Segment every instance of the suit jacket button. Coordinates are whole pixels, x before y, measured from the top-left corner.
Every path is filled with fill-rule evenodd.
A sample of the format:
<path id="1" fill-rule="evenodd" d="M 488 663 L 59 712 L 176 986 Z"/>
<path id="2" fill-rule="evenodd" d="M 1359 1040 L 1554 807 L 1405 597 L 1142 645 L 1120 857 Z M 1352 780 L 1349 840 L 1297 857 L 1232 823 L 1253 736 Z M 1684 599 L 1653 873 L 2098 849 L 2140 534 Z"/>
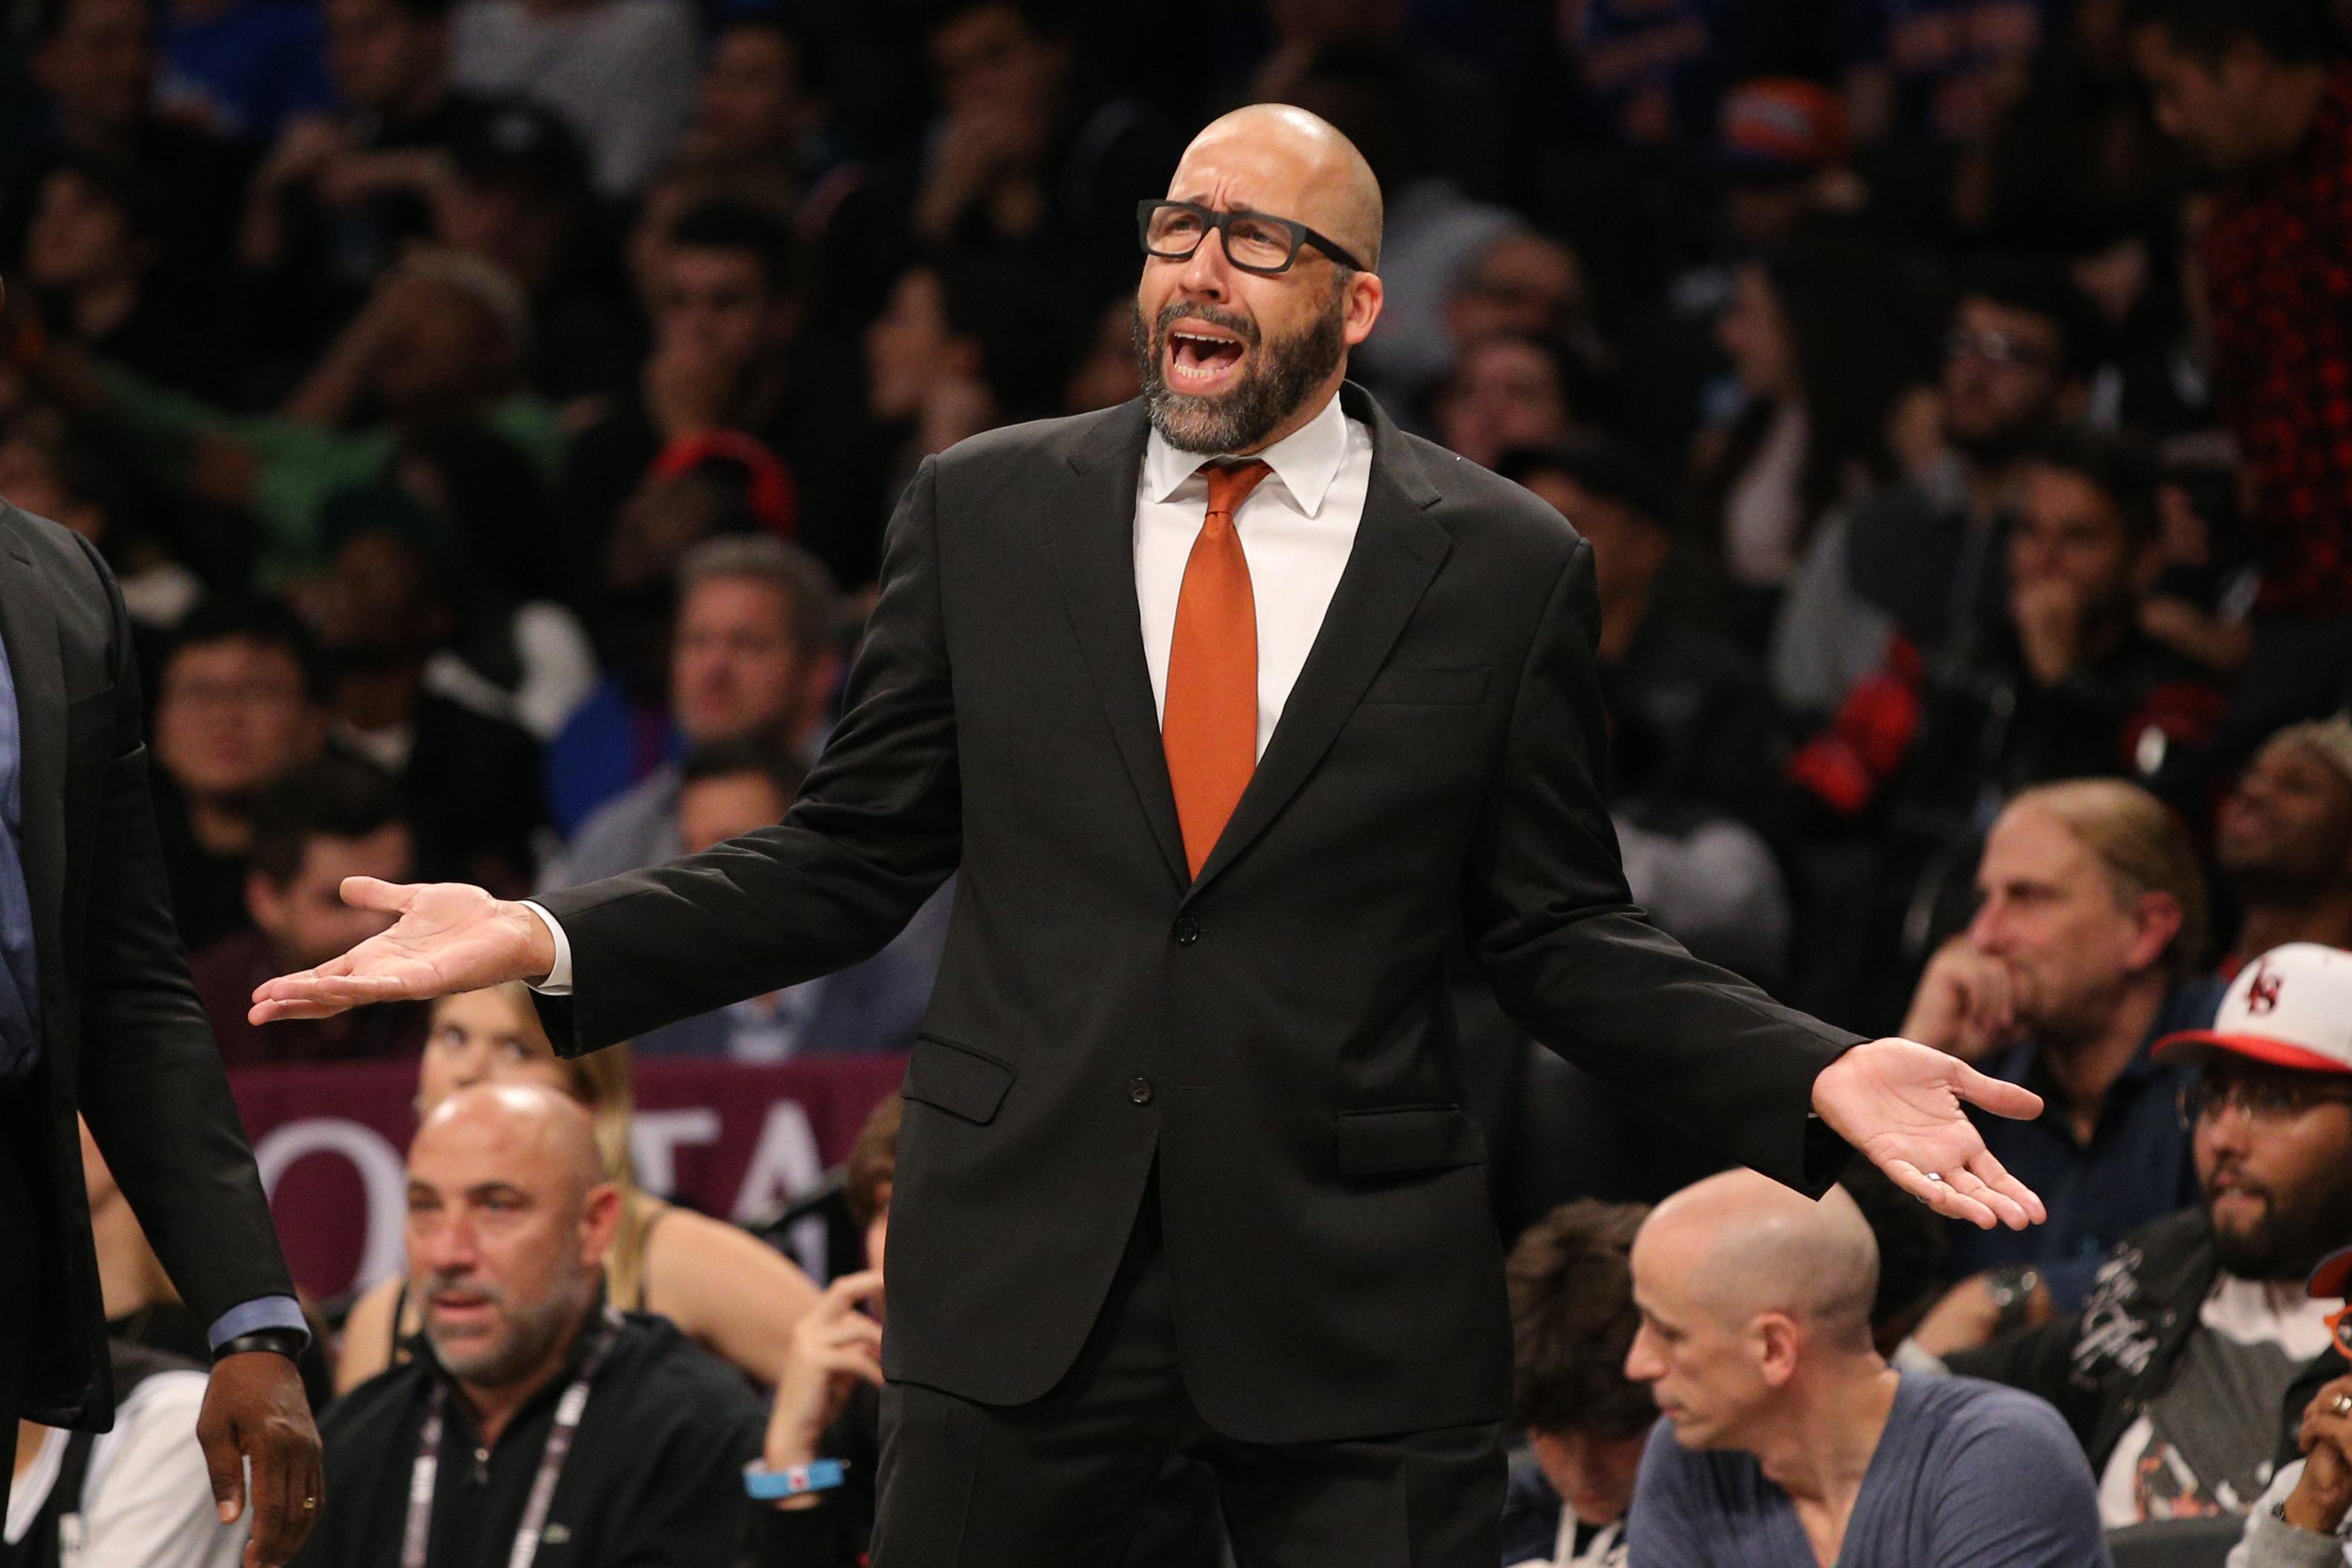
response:
<path id="1" fill-rule="evenodd" d="M 1173 938 L 1179 945 L 1189 946 L 1198 942 L 1201 933 L 1197 919 L 1188 915 L 1178 918 L 1173 926 Z"/>
<path id="2" fill-rule="evenodd" d="M 1148 1079 L 1138 1077 L 1129 1080 L 1127 1088 L 1129 1098 L 1138 1106 L 1149 1104 L 1153 1097 L 1153 1086 Z"/>

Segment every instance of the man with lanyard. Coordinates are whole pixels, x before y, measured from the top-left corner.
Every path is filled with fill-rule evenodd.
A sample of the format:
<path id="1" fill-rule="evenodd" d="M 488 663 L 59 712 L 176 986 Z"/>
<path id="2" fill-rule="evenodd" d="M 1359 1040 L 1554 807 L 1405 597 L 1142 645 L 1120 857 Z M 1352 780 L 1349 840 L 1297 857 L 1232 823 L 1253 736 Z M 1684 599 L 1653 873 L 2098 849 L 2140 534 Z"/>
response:
<path id="1" fill-rule="evenodd" d="M 297 1561 L 309 1568 L 528 1568 L 531 1563 L 694 1567 L 730 1561 L 749 1522 L 742 1466 L 759 1451 L 763 1413 L 743 1383 L 661 1318 L 614 1312 L 602 1297 L 602 1260 L 618 1225 L 619 1195 L 602 1176 L 589 1117 L 562 1095 L 537 1086 L 480 1085 L 452 1096 L 429 1115 L 411 1149 L 406 1236 L 410 1293 L 423 1305 L 424 1329 L 414 1357 L 362 1385 L 331 1409 L 323 1434 L 338 1503 Z"/>

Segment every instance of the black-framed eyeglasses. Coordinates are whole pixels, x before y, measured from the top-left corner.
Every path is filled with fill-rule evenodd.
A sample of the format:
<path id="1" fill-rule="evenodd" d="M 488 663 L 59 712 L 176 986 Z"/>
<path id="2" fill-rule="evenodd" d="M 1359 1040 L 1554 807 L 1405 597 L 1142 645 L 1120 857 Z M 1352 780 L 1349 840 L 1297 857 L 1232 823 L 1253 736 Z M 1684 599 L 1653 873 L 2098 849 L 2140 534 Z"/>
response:
<path id="1" fill-rule="evenodd" d="M 1300 222 L 1274 215 L 1246 211 L 1219 212 L 1193 203 L 1148 199 L 1138 204 L 1139 234 L 1144 251 L 1154 257 L 1174 260 L 1190 258 L 1212 231 L 1220 231 L 1227 259 L 1243 270 L 1266 276 L 1281 275 L 1294 265 L 1304 245 L 1312 245 L 1339 265 L 1355 271 L 1370 270 L 1341 246 Z"/>
<path id="2" fill-rule="evenodd" d="M 2352 1090 L 2344 1085 L 2267 1076 L 2219 1080 L 2202 1078 L 2181 1086 L 2177 1095 L 2177 1109 L 2183 1130 L 2194 1131 L 2199 1123 L 2228 1107 L 2236 1107 L 2254 1124 L 2278 1124 L 2323 1103 L 2352 1103 Z"/>

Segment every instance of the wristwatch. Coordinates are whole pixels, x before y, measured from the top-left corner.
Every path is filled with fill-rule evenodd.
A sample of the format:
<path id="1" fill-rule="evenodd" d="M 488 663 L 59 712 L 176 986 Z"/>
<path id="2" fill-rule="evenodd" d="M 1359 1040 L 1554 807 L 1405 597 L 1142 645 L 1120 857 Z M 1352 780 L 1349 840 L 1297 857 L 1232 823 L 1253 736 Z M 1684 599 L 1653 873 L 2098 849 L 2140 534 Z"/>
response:
<path id="1" fill-rule="evenodd" d="M 289 1327 L 266 1327 L 235 1336 L 214 1348 L 211 1358 L 215 1364 L 231 1355 L 253 1352 L 270 1352 L 298 1361 L 308 1342 L 308 1335 Z"/>
<path id="2" fill-rule="evenodd" d="M 1997 1312 L 1995 1333 L 2005 1333 L 2022 1325 L 2035 1296 L 2042 1287 L 2042 1281 L 2039 1270 L 2029 1265 L 2009 1265 L 1990 1270 L 1987 1277 L 1988 1288 Z"/>

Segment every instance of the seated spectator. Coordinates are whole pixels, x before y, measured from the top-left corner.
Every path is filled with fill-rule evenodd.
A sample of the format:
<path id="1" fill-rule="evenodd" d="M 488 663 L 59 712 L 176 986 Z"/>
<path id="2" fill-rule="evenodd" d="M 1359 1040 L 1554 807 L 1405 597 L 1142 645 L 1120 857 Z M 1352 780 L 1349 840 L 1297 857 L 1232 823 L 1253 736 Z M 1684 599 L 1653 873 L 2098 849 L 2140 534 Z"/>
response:
<path id="1" fill-rule="evenodd" d="M 98 546 L 114 573 L 130 617 L 141 633 L 161 636 L 177 625 L 203 596 L 202 581 L 188 566 L 173 557 L 156 536 L 133 526 L 137 511 L 131 489 L 102 453 L 58 420 L 36 415 L 11 422 L 0 442 L 0 499 L 66 527 Z"/>
<path id="2" fill-rule="evenodd" d="M 1726 423 L 1700 433 L 1693 452 L 1696 517 L 1740 597 L 1737 624 L 1760 637 L 1784 589 L 1828 514 L 1864 503 L 1894 477 L 1895 464 L 1889 440 L 1889 416 L 1905 390 L 1920 377 L 1923 361 L 1887 256 L 1875 246 L 1843 237 L 1801 236 L 1765 259 L 1740 266 L 1716 329 L 1717 342 L 1730 361 L 1736 401 Z"/>
<path id="3" fill-rule="evenodd" d="M 675 1323 L 690 1339 L 761 1386 L 772 1385 L 782 1375 L 793 1326 L 816 1300 L 816 1289 L 793 1261 L 733 1224 L 669 1204 L 638 1187 L 631 1151 L 631 1050 L 623 1044 L 575 1059 L 559 1059 L 541 1028 L 526 989 L 518 985 L 446 997 L 434 1003 L 420 1066 L 417 1104 L 425 1116 L 453 1095 L 480 1084 L 519 1083 L 551 1088 L 582 1105 L 592 1118 L 604 1179 L 621 1195 L 614 1238 L 603 1260 L 608 1301 L 624 1311 L 656 1313 Z M 334 1381 L 345 1393 L 403 1359 L 422 1322 L 425 1304 L 401 1278 L 382 1281 L 361 1296 L 346 1320 Z"/>
<path id="4" fill-rule="evenodd" d="M 2231 977 L 2253 956 L 2292 941 L 2352 949 L 2352 720 L 2340 716 L 2291 727 L 2270 737 L 2247 766 L 2216 815 L 2213 852 L 2221 877 L 2241 911 L 2240 933 L 2221 967 Z"/>
<path id="5" fill-rule="evenodd" d="M 1592 547 L 1601 619 L 1598 652 L 1611 726 L 1612 810 L 1633 894 L 1662 925 L 1699 954 L 1769 986 L 1787 971 L 1791 918 L 1786 888 L 1770 851 L 1751 826 L 1778 791 L 1784 741 L 1773 702 L 1748 653 L 1725 637 L 1678 619 L 1656 601 L 1670 580 L 1675 552 L 1668 522 L 1673 505 L 1664 483 L 1628 451 L 1604 437 L 1583 434 L 1554 446 L 1507 453 L 1498 470 L 1546 499 L 1570 519 Z"/>
<path id="6" fill-rule="evenodd" d="M 643 343 L 593 203 L 586 158 L 578 138 L 559 113 L 534 103 L 506 100 L 484 102 L 454 121 L 447 175 L 433 185 L 434 235 L 443 246 L 489 262 L 519 285 L 530 300 L 530 329 L 523 372 L 532 390 L 555 402 L 610 393 L 631 381 Z"/>
<path id="7" fill-rule="evenodd" d="M 0 1561 L 39 1563 L 83 1562 L 112 1568 L 236 1568 L 243 1559 L 248 1522 L 223 1523 L 218 1515 L 204 1452 L 194 1437 L 209 1375 L 198 1363 L 110 1337 L 106 1346 L 115 1403 L 112 1427 L 103 1434 L 52 1428 L 21 1419 L 16 1429 L 5 1529 L 0 1529 Z"/>
<path id="8" fill-rule="evenodd" d="M 154 200 L 133 173 L 120 165 L 73 156 L 53 167 L 37 187 L 18 284 L 26 287 L 48 332 L 166 384 L 185 389 L 210 389 L 220 383 L 214 343 L 204 319 L 163 297 L 151 283 L 161 256 L 162 235 Z"/>
<path id="9" fill-rule="evenodd" d="M 1994 1156 L 2044 1199 L 2049 1219 L 2027 1231 L 1992 1234 L 1955 1228 L 1951 1262 L 1963 1274 L 1989 1269 L 2037 1270 L 2061 1311 L 2079 1311 L 2098 1265 L 2130 1233 L 2195 1201 L 2194 1171 L 2174 1107 L 2186 1071 L 2150 1053 L 2153 1041 L 2211 1019 L 2218 989 L 2200 967 L 2208 919 L 2202 875 L 2184 827 L 2162 804 L 2135 786 L 2114 780 L 2079 780 L 2035 788 L 2018 796 L 1994 822 L 1975 872 L 1981 906 L 1966 931 L 1945 944 L 1927 967 L 1898 1033 L 1975 1061 L 1990 1075 L 2035 1089 L 2048 1104 L 2039 1121 L 1980 1123 Z"/>
<path id="10" fill-rule="evenodd" d="M 315 596 L 320 645 L 333 672 L 332 743 L 387 771 L 397 782 L 418 835 L 418 858 L 428 879 L 466 881 L 516 895 L 530 887 L 537 862 L 532 840 L 543 819 L 538 742 L 511 717 L 511 706 L 449 658 L 460 630 L 455 574 L 446 552 L 436 552 L 406 516 L 362 514 L 348 529 Z"/>
<path id="11" fill-rule="evenodd" d="M 414 880 L 414 838 L 394 780 L 373 763 L 331 755 L 298 767 L 274 784 L 255 808 L 244 892 L 249 927 L 220 938 L 194 955 L 190 968 L 226 1063 L 232 1067 L 404 1057 L 425 1038 L 425 1009 L 414 1003 L 390 1003 L 362 1008 L 330 1018 L 254 1025 L 246 1019 L 254 989 L 268 977 L 322 964 L 392 925 L 383 913 L 346 904 L 338 892 L 345 877 L 364 876 L 398 883 Z"/>
<path id="12" fill-rule="evenodd" d="M 807 174 L 810 163 L 824 156 L 819 148 L 828 108 L 822 90 L 815 37 L 781 14 L 764 10 L 727 16 L 715 27 L 700 78 L 694 118 L 681 151 L 695 158 L 764 162 Z"/>
<path id="13" fill-rule="evenodd" d="M 798 1324 L 772 1400 L 761 1454 L 761 1469 L 775 1474 L 835 1459 L 845 1467 L 838 1484 L 754 1510 L 749 1560 L 756 1568 L 863 1568 L 871 1534 L 880 1455 L 880 1346 L 885 1313 L 886 1241 L 904 1105 L 894 1093 L 876 1107 L 860 1132 L 846 1162 L 846 1199 L 852 1216 L 864 1231 L 866 1269 L 836 1279 Z M 1186 1459 L 1171 1457 L 1147 1499 L 1122 1562 L 1126 1568 L 1213 1568 L 1230 1562 L 1208 1470 Z"/>
<path id="14" fill-rule="evenodd" d="M 1982 138 L 2022 85 L 2032 56 L 2043 40 L 2045 7 L 2010 0 L 1962 0 L 1924 5 L 1915 0 L 1863 0 L 1852 8 L 1846 93 L 1857 130 L 1864 140 L 1958 144 Z"/>
<path id="15" fill-rule="evenodd" d="M 1468 346 L 1432 399 L 1430 426 L 1438 443 L 1470 461 L 1493 469 L 1514 449 L 1551 445 L 1569 438 L 1578 421 L 1570 400 L 1570 375 L 1563 353 L 1549 345 L 1530 338 L 1497 336 Z"/>
<path id="16" fill-rule="evenodd" d="M 478 101 L 452 89 L 448 78 L 450 0 L 329 0 L 322 5 L 329 67 L 340 103 L 337 112 L 298 115 L 281 128 L 274 146 L 257 170 L 241 220 L 237 255 L 245 271 L 265 280 L 274 304 L 298 306 L 307 330 L 358 300 L 406 245 L 432 232 L 431 196 L 449 172 L 448 160 L 467 118 L 481 110 Z"/>
<path id="17" fill-rule="evenodd" d="M 595 193 L 602 201 L 615 202 L 634 196 L 660 165 L 687 127 L 692 108 L 698 60 L 695 13 L 683 0 L 487 0 L 458 12 L 454 37 L 454 78 L 460 86 L 487 97 L 523 97 L 558 114 L 589 151 Z"/>
<path id="18" fill-rule="evenodd" d="M 1712 1177 L 1661 1203 L 1643 1224 L 1632 1250 L 1633 1290 L 1642 1320 L 1624 1369 L 1647 1385 L 1666 1417 L 1649 1437 L 1626 1529 L 1633 1567 L 1906 1568 L 1933 1562 L 2072 1568 L 2106 1562 L 2093 1478 L 2063 1421 L 2040 1399 L 1978 1380 L 1895 1372 L 1874 1348 L 1870 1318 L 1877 1269 L 1872 1233 L 1851 1198 L 1837 1189 L 1817 1203 L 1748 1170 Z"/>
<path id="19" fill-rule="evenodd" d="M 775 528 L 843 570 L 872 569 L 874 502 L 864 481 L 864 440 L 855 400 L 842 395 L 839 382 L 808 359 L 802 338 L 803 300 L 796 281 L 792 237 L 784 221 L 752 204 L 713 199 L 686 209 L 650 261 L 653 345 L 631 389 L 620 394 L 574 444 L 564 486 L 579 550 L 589 559 L 603 547 L 616 510 L 653 471 L 719 432 L 751 436 L 784 468 L 790 498 Z"/>
<path id="20" fill-rule="evenodd" d="M 1852 214 L 1866 195 L 1851 165 L 1853 135 L 1845 107 L 1835 93 L 1817 82 L 1791 77 L 1769 77 L 1744 81 L 1726 93 L 1717 108 L 1716 157 L 1725 181 L 1722 217 L 1729 239 L 1754 253 L 1769 253 L 1811 225 Z"/>
<path id="21" fill-rule="evenodd" d="M 772 538 L 753 535 L 709 540 L 689 551 L 678 573 L 676 627 L 669 659 L 670 709 L 677 739 L 687 747 L 771 733 L 803 759 L 813 760 L 830 725 L 830 701 L 840 674 L 837 594 L 823 568 L 807 555 Z M 565 853 L 550 864 L 541 882 L 541 888 L 567 887 L 666 861 L 678 854 L 677 811 L 681 776 L 676 762 L 664 762 L 635 782 L 591 802 Z M 612 721 L 623 695 L 607 686 L 576 716 L 548 753 L 550 790 L 569 793 L 569 813 L 583 814 L 582 784 L 591 769 L 609 792 L 627 758 L 598 755 L 632 739 Z M 558 821 L 567 813 L 567 801 L 557 796 Z"/>
<path id="22" fill-rule="evenodd" d="M 1923 1324 L 1916 1339 L 1958 1372 L 2006 1383 L 2048 1399 L 2068 1419 L 2100 1479 L 2100 1511 L 2106 1527 L 2249 1510 L 2272 1479 L 2281 1401 L 2302 1366 L 2329 1345 L 2328 1312 L 2343 1303 L 2311 1300 L 2304 1284 L 2322 1258 L 2352 1231 L 2352 1040 L 2343 1022 L 2352 1012 L 2352 954 L 2304 943 L 2265 953 L 2238 977 L 2210 1030 L 2185 1031 L 2158 1042 L 2158 1058 L 2200 1064 L 2179 1103 L 2191 1130 L 2201 1205 L 2137 1231 L 2105 1263 L 2082 1311 L 1982 1344 L 1998 1321 L 1980 1288 L 1968 1284 Z"/>
<path id="23" fill-rule="evenodd" d="M 716 1055 L 748 1061 L 773 1061 L 802 1054 L 877 1051 L 911 1048 L 935 982 L 950 898 L 935 894 L 904 932 L 872 958 L 831 974 L 652 1030 L 635 1041 L 641 1054 Z M 678 851 L 690 855 L 782 820 L 798 794 L 803 768 L 773 739 L 755 737 L 696 748 L 684 760 L 677 800 Z"/>
<path id="24" fill-rule="evenodd" d="M 890 471 L 890 489 L 901 489 L 920 461 L 967 437 L 1020 419 L 1038 417 L 1056 406 L 1066 376 L 1066 324 L 1055 298 L 1027 275 L 989 263 L 952 257 L 910 268 L 898 277 L 885 311 L 865 332 L 868 411 L 880 425 L 905 432 Z"/>
<path id="25" fill-rule="evenodd" d="M 1638 1205 L 1609 1205 L 1587 1199 L 1557 1209 L 1519 1236 L 1507 1263 L 1515 1341 L 1514 1418 L 1526 1434 L 1533 1465 L 1522 1465 L 1516 1454 L 1505 1505 L 1504 1560 L 1518 1568 L 1620 1568 L 1628 1560 L 1623 1532 L 1638 1469 L 1658 1411 L 1647 1390 L 1627 1379 L 1623 1366 L 1638 1324 L 1628 1259 L 1646 1208 Z"/>
<path id="26" fill-rule="evenodd" d="M 319 8 L 285 0 L 170 0 L 160 11 L 156 43 L 165 68 L 156 89 L 160 105 L 172 117 L 249 146 L 268 146 L 290 117 L 326 110 L 335 99 L 325 65 L 325 40 Z"/>
<path id="27" fill-rule="evenodd" d="M 384 277 L 372 299 L 278 415 L 238 415 L 163 389 L 121 368 L 53 346 L 28 371 L 37 388 L 133 454 L 145 473 L 192 499 L 251 517 L 263 579 L 279 582 L 324 565 L 323 504 L 337 490 L 377 478 L 407 435 L 475 423 L 510 439 L 553 473 L 565 440 L 554 409 L 522 392 L 518 371 L 529 329 L 525 302 L 511 280 L 478 258 L 447 252 L 415 252 Z M 352 430 L 344 423 L 365 411 L 382 423 Z"/>
<path id="28" fill-rule="evenodd" d="M 1104 308 L 1098 318 L 1090 341 L 1083 346 L 1066 385 L 1062 411 L 1072 414 L 1116 406 L 1141 394 L 1141 382 L 1134 348 L 1135 311 L 1132 301 L 1122 299 Z"/>
<path id="29" fill-rule="evenodd" d="M 160 665 L 152 726 L 158 824 L 180 937 L 193 951 L 245 925 L 246 859 L 252 846 L 252 810 L 266 790 L 323 747 L 327 721 L 325 672 L 310 636 L 288 610 L 272 601 L 201 604 L 183 621 Z"/>
<path id="30" fill-rule="evenodd" d="M 507 1082 L 460 1090 L 427 1113 L 409 1153 L 405 1236 L 409 1289 L 424 1311 L 415 1359 L 390 1368 L 331 1405 L 321 1423 L 329 1506 L 294 1563 L 315 1568 L 398 1564 L 404 1539 L 425 1539 L 444 1563 L 507 1563 L 520 1533 L 562 1542 L 571 1564 L 702 1567 L 727 1561 L 748 1525 L 740 1468 L 760 1450 L 760 1409 L 738 1375 L 660 1317 L 620 1311 L 606 1297 L 604 1265 L 622 1221 L 623 1196 L 604 1176 L 590 1114 L 552 1088 Z M 419 1452 L 438 1459 L 429 1490 L 411 1488 Z"/>
<path id="31" fill-rule="evenodd" d="M 1979 265 L 1964 287 L 1948 334 L 1936 407 L 1939 448 L 1911 479 L 1843 517 L 1824 518 L 1804 549 L 1775 620 L 1769 664 L 1775 690 L 1791 713 L 1825 716 L 1834 713 L 1858 681 L 1886 667 L 1897 633 L 1924 657 L 1963 651 L 2001 615 L 2009 596 L 2000 550 L 2003 513 L 2022 455 L 2048 433 L 2077 418 L 2087 402 L 2097 329 L 2086 302 L 2056 265 L 2000 260 Z"/>
<path id="32" fill-rule="evenodd" d="M 48 113 L 37 144 L 16 163 L 16 176 L 0 200 L 0 213 L 12 231 L 0 254 L 16 254 L 16 235 L 33 204 L 29 196 L 56 162 L 68 157 L 88 159 L 123 171 L 152 197 L 159 256 L 152 280 L 156 294 L 182 310 L 203 312 L 217 309 L 247 170 L 244 152 L 227 141 L 162 113 L 157 105 L 152 12 L 142 0 L 61 0 L 32 9 L 29 64 Z"/>
<path id="33" fill-rule="evenodd" d="M 1139 196 L 1165 191 L 1177 151 L 1166 129 L 1146 107 L 1130 99 L 1093 97 L 1079 85 L 1071 36 L 1045 6 L 1028 0 L 947 0 L 929 11 L 925 42 L 940 114 L 927 134 L 908 220 L 916 236 L 928 249 L 1002 256 L 1065 289 L 1073 307 L 1086 310 L 1132 288 L 1134 275 L 1133 204 Z"/>

